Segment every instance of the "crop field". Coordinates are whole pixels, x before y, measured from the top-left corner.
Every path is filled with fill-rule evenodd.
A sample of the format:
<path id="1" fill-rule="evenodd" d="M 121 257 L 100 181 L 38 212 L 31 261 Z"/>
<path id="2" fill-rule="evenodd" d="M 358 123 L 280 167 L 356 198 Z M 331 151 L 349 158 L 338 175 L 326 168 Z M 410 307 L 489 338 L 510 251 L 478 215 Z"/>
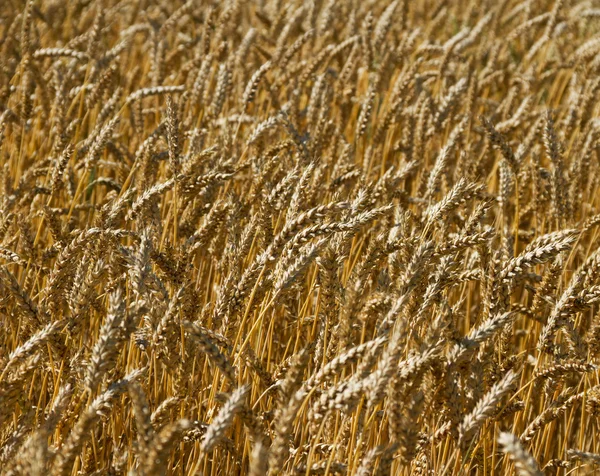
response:
<path id="1" fill-rule="evenodd" d="M 600 3 L 596 0 L 161 0 L 0 0 L 0 474 L 28 476 L 153 475 L 359 475 L 600 475 Z"/>

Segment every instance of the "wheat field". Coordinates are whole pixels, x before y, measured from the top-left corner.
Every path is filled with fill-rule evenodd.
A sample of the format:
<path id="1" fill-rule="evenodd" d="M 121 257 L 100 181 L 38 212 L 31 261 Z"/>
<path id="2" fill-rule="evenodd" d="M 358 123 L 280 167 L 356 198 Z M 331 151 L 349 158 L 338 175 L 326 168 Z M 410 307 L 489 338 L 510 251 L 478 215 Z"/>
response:
<path id="1" fill-rule="evenodd" d="M 0 474 L 41 476 L 108 475 L 493 475 L 593 474 L 600 465 L 600 49 L 600 4 L 593 0 L 86 0 L 3 0 L 0 9 Z"/>

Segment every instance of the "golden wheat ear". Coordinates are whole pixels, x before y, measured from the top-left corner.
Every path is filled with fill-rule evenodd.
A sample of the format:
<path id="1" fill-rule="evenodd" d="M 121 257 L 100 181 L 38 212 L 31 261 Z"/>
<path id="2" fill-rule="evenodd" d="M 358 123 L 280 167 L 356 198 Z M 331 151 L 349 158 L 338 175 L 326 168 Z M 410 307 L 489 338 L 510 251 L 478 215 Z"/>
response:
<path id="1" fill-rule="evenodd" d="M 586 0 L 433 1 L 383 0 L 152 0 L 5 0 L 0 11 L 0 471 L 12 475 L 270 475 L 286 474 L 405 475 L 587 473 L 598 463 L 599 447 L 594 422 L 600 411 L 598 360 L 600 353 L 599 150 L 600 50 L 598 8 Z"/>

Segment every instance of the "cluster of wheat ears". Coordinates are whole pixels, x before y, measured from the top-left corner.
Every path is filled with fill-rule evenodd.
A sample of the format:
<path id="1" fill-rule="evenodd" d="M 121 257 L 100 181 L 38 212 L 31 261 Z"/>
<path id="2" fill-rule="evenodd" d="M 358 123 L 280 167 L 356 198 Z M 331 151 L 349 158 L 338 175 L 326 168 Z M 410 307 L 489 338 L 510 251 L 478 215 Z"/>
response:
<path id="1" fill-rule="evenodd" d="M 0 9 L 0 473 L 44 476 L 89 474 L 308 475 L 589 474 L 599 462 L 600 371 L 600 141 L 600 9 L 593 0 L 213 0 L 3 0 Z"/>

